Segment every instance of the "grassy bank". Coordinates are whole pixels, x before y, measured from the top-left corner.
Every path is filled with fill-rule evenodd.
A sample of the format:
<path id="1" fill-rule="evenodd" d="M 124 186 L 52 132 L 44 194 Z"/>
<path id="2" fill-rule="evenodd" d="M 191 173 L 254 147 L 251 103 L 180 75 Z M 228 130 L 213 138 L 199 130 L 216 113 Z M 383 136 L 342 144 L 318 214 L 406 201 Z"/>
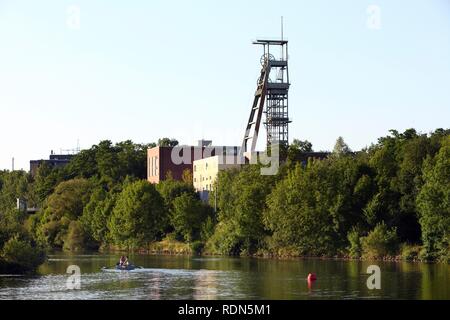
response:
<path id="1" fill-rule="evenodd" d="M 191 255 L 195 253 L 190 244 L 179 241 L 172 239 L 166 238 L 162 240 L 150 243 L 149 245 L 137 248 L 128 248 L 119 246 L 115 246 L 111 245 L 100 248 L 100 252 L 134 252 L 144 254 L 150 254 L 173 255 Z"/>
<path id="2" fill-rule="evenodd" d="M 169 239 L 165 239 L 158 242 L 151 243 L 148 247 L 147 252 L 153 254 L 161 254 L 182 255 L 190 255 L 194 253 L 190 245 L 176 240 Z"/>

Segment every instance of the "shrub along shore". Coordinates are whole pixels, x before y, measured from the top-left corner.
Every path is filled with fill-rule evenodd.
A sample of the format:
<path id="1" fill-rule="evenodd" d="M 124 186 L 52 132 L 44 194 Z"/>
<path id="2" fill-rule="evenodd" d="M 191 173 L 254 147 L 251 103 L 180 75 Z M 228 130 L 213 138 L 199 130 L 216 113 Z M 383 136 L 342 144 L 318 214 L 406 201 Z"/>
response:
<path id="1" fill-rule="evenodd" d="M 240 170 L 229 170 L 220 172 L 210 203 L 202 203 L 192 186 L 192 173 L 186 171 L 182 182 L 170 178 L 155 186 L 146 181 L 146 149 L 157 144 L 141 145 L 127 141 L 115 144 L 105 140 L 80 153 L 64 168 L 52 168 L 42 165 L 34 178 L 24 171 L 0 171 L 0 272 L 5 269 L 33 272 L 43 260 L 45 249 L 57 249 L 74 251 L 112 248 L 136 251 L 140 248 L 152 253 L 231 255 L 270 257 L 328 257 L 372 259 L 396 259 L 449 262 L 450 200 L 450 130 L 439 129 L 430 134 L 417 133 L 413 128 L 401 133 L 393 130 L 375 144 L 359 152 L 352 152 L 341 137 L 327 159 L 299 163 L 295 161 L 300 153 L 313 151 L 311 143 L 297 140 L 285 150 L 288 160 L 281 166 L 278 175 L 262 176 L 258 165 L 245 166 Z M 18 197 L 27 199 L 29 205 L 41 208 L 37 214 L 29 216 L 14 209 Z M 159 145 L 176 145 L 177 141 L 164 138 L 159 141 Z M 213 209 L 217 198 L 217 210 Z"/>

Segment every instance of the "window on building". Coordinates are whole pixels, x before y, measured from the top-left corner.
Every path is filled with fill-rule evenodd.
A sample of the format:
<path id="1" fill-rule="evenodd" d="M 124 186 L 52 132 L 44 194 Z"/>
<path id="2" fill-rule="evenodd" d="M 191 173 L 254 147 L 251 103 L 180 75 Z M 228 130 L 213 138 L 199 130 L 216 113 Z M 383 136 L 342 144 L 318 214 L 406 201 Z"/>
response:
<path id="1" fill-rule="evenodd" d="M 155 157 L 151 157 L 151 162 L 150 160 L 151 164 L 151 176 L 155 176 Z"/>
<path id="2" fill-rule="evenodd" d="M 155 157 L 151 157 L 151 176 L 155 176 Z"/>
<path id="3" fill-rule="evenodd" d="M 148 158 L 147 161 L 147 176 L 151 177 L 152 175 L 152 158 Z"/>
<path id="4" fill-rule="evenodd" d="M 194 172 L 196 172 L 196 165 L 194 165 Z"/>

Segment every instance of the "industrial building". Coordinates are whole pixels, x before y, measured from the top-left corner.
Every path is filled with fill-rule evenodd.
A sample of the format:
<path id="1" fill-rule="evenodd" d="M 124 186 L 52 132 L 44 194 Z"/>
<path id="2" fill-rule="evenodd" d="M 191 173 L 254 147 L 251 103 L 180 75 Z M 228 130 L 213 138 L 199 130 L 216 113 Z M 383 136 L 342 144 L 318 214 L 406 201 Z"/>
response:
<path id="1" fill-rule="evenodd" d="M 202 199 L 206 200 L 210 191 L 214 190 L 214 184 L 219 172 L 223 170 L 232 169 L 239 169 L 244 162 L 244 159 L 239 157 L 239 155 L 232 155 L 218 155 L 194 161 L 193 168 L 193 185 L 196 191 L 200 193 Z"/>
<path id="2" fill-rule="evenodd" d="M 67 165 L 75 155 L 76 154 L 54 154 L 52 150 L 48 160 L 40 159 L 42 160 L 30 160 L 30 172 L 32 177 L 35 177 L 39 168 L 42 164 L 45 164 L 52 168 L 54 168 L 63 167 Z"/>
<path id="3" fill-rule="evenodd" d="M 266 152 L 276 145 L 287 148 L 289 144 L 289 134 L 288 127 L 291 122 L 288 113 L 288 94 L 290 86 L 288 68 L 288 41 L 282 40 L 258 40 L 253 43 L 263 48 L 263 54 L 260 59 L 261 69 L 257 84 L 253 102 L 250 109 L 250 113 L 241 147 L 212 147 L 211 141 L 200 140 L 198 146 L 156 147 L 148 150 L 148 182 L 157 183 L 164 180 L 169 176 L 176 180 L 182 180 L 183 172 L 189 169 L 192 174 L 193 186 L 203 200 L 208 199 L 209 192 L 214 191 L 214 184 L 220 171 L 239 168 L 246 163 L 254 163 L 263 153 L 255 151 L 261 123 L 266 127 Z M 306 164 L 308 158 L 317 158 L 322 159 L 328 156 L 328 153 L 316 153 L 312 152 L 298 155 L 296 161 Z"/>
<path id="4" fill-rule="evenodd" d="M 193 174 L 194 161 L 214 156 L 227 154 L 236 156 L 239 152 L 239 148 L 234 146 L 230 147 L 212 146 L 212 141 L 208 140 L 199 140 L 197 146 L 186 146 L 164 147 L 158 146 L 147 150 L 147 180 L 151 183 L 157 184 L 165 180 L 170 176 L 172 179 L 181 181 L 183 177 L 183 173 L 188 170 Z"/>
<path id="5" fill-rule="evenodd" d="M 147 150 L 147 179 L 150 183 L 157 184 L 167 179 L 169 176 L 176 180 L 182 180 L 183 173 L 187 170 L 192 171 L 192 165 L 195 159 L 202 159 L 203 151 L 203 147 L 188 146 L 180 147 L 162 147 L 158 146 Z M 181 162 L 181 163 L 173 161 L 172 154 L 177 153 L 180 157 L 185 158 L 187 157 L 188 161 Z"/>
<path id="6" fill-rule="evenodd" d="M 211 141 L 200 140 L 198 146 L 172 147 L 156 147 L 148 150 L 148 182 L 157 183 L 164 180 L 169 176 L 176 180 L 181 180 L 185 171 L 190 170 L 193 177 L 193 185 L 198 192 L 207 193 L 212 190 L 214 183 L 219 171 L 234 168 L 238 168 L 245 163 L 251 161 L 252 156 L 257 158 L 259 153 L 255 150 L 261 123 L 262 121 L 267 130 L 266 145 L 267 151 L 274 145 L 288 146 L 288 124 L 291 122 L 288 115 L 288 91 L 290 87 L 288 69 L 288 41 L 283 40 L 258 40 L 253 43 L 263 48 L 263 54 L 260 61 L 262 67 L 258 80 L 253 103 L 250 110 L 250 115 L 241 147 L 222 147 L 218 149 L 211 146 Z M 278 58 L 273 54 L 279 52 Z M 265 113 L 265 121 L 261 120 Z"/>

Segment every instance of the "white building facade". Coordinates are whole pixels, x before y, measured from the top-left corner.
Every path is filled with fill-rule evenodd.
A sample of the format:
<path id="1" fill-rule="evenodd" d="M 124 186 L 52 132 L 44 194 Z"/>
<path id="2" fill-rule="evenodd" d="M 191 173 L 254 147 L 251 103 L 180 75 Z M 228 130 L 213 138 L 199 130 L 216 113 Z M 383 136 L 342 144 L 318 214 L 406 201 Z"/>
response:
<path id="1" fill-rule="evenodd" d="M 233 169 L 235 168 L 240 169 L 242 161 L 239 161 L 239 157 L 232 155 L 230 156 L 214 156 L 194 161 L 193 164 L 193 185 L 196 191 L 202 194 L 206 195 L 214 189 L 214 184 L 217 178 L 219 172 L 223 170 Z M 202 198 L 206 198 L 203 195 Z"/>

